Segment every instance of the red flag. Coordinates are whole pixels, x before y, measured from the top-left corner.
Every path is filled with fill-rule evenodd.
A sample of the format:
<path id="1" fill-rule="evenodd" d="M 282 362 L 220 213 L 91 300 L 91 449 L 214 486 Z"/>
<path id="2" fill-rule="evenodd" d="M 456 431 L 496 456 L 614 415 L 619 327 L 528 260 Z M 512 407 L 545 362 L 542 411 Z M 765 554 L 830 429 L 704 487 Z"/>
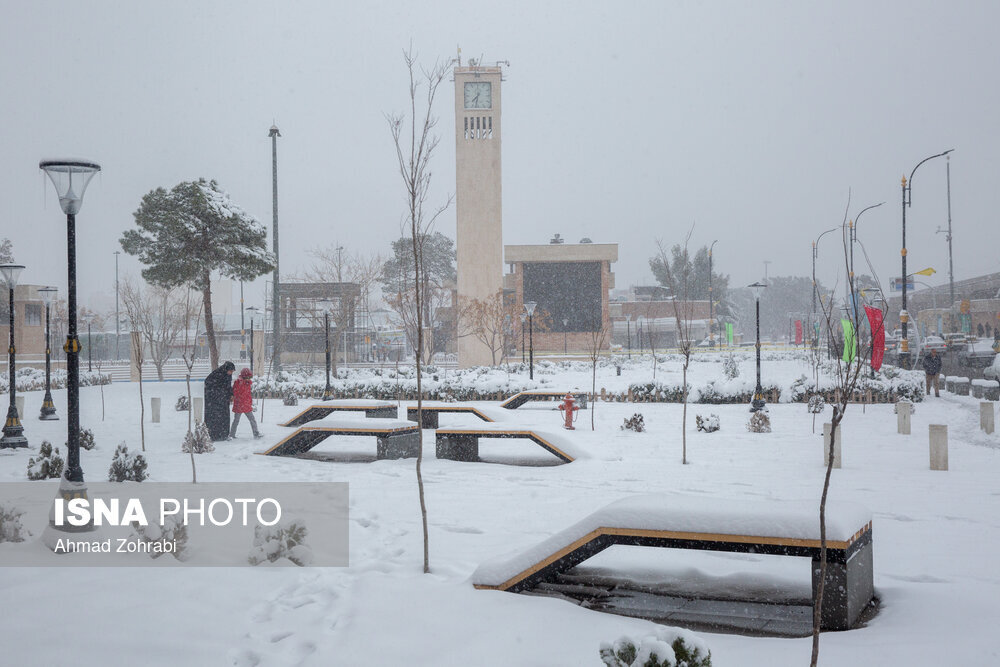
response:
<path id="1" fill-rule="evenodd" d="M 800 345 L 803 343 L 803 335 L 802 320 L 795 320 L 795 344 Z"/>
<path id="2" fill-rule="evenodd" d="M 879 370 L 882 364 L 885 350 L 885 333 L 883 323 L 883 315 L 881 310 L 869 306 L 865 306 L 865 310 L 868 318 L 872 335 L 872 343 L 871 366 L 875 371 Z"/>

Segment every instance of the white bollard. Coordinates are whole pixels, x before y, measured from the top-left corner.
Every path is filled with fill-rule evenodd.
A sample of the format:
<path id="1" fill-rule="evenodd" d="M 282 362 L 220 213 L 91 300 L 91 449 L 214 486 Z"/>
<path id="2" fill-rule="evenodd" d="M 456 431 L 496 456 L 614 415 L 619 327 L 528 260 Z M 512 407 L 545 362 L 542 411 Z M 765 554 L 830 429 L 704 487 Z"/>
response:
<path id="1" fill-rule="evenodd" d="M 947 425 L 941 425 L 931 424 L 929 428 L 930 462 L 930 469 L 948 471 L 948 448 Z"/>
<path id="2" fill-rule="evenodd" d="M 160 421 L 161 397 L 151 397 L 151 419 L 152 423 L 159 423 Z"/>
<path id="3" fill-rule="evenodd" d="M 16 409 L 18 413 L 19 418 L 23 421 L 25 419 L 24 408 L 24 396 L 15 396 L 15 403 Z"/>
<path id="4" fill-rule="evenodd" d="M 833 463 L 833 468 L 837 469 L 841 469 L 842 458 L 841 441 L 842 425 L 837 428 L 834 440 Z M 823 457 L 824 465 L 829 465 L 829 450 L 830 434 L 832 427 L 832 423 L 823 423 Z"/>
<path id="5" fill-rule="evenodd" d="M 992 434 L 995 428 L 994 411 L 994 406 L 993 402 L 987 401 L 980 402 L 980 422 L 981 430 L 988 434 Z"/>
<path id="6" fill-rule="evenodd" d="M 896 403 L 897 419 L 897 433 L 908 435 L 911 433 L 911 410 L 912 404 L 907 401 L 901 401 Z"/>
<path id="7" fill-rule="evenodd" d="M 194 412 L 193 415 L 195 424 L 199 424 L 203 422 L 203 405 L 204 399 L 201 397 L 193 397 L 193 408 Z"/>

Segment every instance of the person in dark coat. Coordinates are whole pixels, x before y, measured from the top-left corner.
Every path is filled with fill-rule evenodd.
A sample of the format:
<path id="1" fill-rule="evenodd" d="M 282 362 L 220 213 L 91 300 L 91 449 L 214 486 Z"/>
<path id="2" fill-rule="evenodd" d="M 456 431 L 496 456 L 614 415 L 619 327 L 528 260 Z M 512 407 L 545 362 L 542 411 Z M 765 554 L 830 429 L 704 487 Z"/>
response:
<path id="1" fill-rule="evenodd" d="M 926 394 L 929 395 L 933 384 L 935 396 L 940 396 L 938 378 L 942 365 L 942 360 L 938 355 L 936 350 L 932 349 L 928 355 L 924 357 L 922 365 L 926 375 Z"/>
<path id="2" fill-rule="evenodd" d="M 232 375 L 235 370 L 235 366 L 231 361 L 227 361 L 221 366 L 210 373 L 205 380 L 204 400 L 205 422 L 212 440 L 217 441 L 226 440 L 230 434 L 230 414 L 229 410 L 232 397 Z"/>

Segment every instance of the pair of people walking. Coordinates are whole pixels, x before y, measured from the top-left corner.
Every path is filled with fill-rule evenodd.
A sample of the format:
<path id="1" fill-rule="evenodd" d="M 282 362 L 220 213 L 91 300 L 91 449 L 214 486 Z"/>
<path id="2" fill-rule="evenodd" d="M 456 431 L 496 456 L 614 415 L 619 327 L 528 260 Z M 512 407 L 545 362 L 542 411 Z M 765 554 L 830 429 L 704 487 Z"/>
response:
<path id="1" fill-rule="evenodd" d="M 235 438 L 241 415 L 246 415 L 256 439 L 261 437 L 253 412 L 252 383 L 253 373 L 247 368 L 243 369 L 234 384 L 231 377 L 235 371 L 235 366 L 230 360 L 207 375 L 205 382 L 205 422 L 212 440 L 219 441 Z M 230 404 L 233 415 L 231 420 L 229 416 Z"/>

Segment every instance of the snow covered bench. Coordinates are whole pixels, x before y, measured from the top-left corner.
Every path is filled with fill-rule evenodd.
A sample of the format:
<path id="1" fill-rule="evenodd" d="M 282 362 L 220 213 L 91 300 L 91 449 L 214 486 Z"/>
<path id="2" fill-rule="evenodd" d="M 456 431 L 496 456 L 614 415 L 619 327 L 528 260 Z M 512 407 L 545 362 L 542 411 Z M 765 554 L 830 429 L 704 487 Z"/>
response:
<path id="1" fill-rule="evenodd" d="M 397 404 L 387 401 L 364 399 L 341 399 L 327 401 L 322 404 L 307 408 L 291 419 L 280 425 L 290 427 L 301 426 L 309 422 L 321 419 L 335 412 L 341 411 L 354 412 L 364 412 L 367 418 L 397 418 Z"/>
<path id="2" fill-rule="evenodd" d="M 295 456 L 305 453 L 327 438 L 337 435 L 348 436 L 373 436 L 377 438 L 377 459 L 416 458 L 421 445 L 419 431 L 415 423 L 396 419 L 370 418 L 371 419 L 325 421 L 322 425 L 307 426 L 301 427 L 262 454 L 270 456 Z"/>
<path id="3" fill-rule="evenodd" d="M 993 401 L 1000 400 L 1000 385 L 996 380 L 976 379 L 971 380 L 971 394 L 976 398 Z"/>
<path id="4" fill-rule="evenodd" d="M 564 391 L 548 391 L 535 390 L 531 391 L 522 391 L 509 398 L 501 404 L 501 408 L 511 409 L 515 409 L 531 401 L 561 401 L 567 393 L 571 394 L 576 400 L 577 405 L 581 409 L 587 409 L 587 399 L 588 395 L 586 392 L 572 391 L 568 392 Z"/>
<path id="5" fill-rule="evenodd" d="M 501 424 L 486 424 L 475 427 L 438 429 L 436 433 L 436 456 L 440 459 L 475 462 L 479 460 L 479 438 L 521 438 L 531 440 L 562 460 L 568 463 L 585 456 L 575 444 L 562 435 L 539 430 Z"/>
<path id="6" fill-rule="evenodd" d="M 471 414 L 486 422 L 492 422 L 503 421 L 504 417 L 497 410 L 482 406 L 475 406 L 466 404 L 424 401 L 422 405 L 423 417 L 422 428 L 437 429 L 439 425 L 439 415 L 443 413 L 462 413 Z M 415 422 L 419 419 L 417 406 L 407 406 L 407 419 Z"/>
<path id="7" fill-rule="evenodd" d="M 811 558 L 813 597 L 819 584 L 820 552 L 818 504 L 775 501 L 722 500 L 671 495 L 647 495 L 624 498 L 609 505 L 515 557 L 491 561 L 480 566 L 471 577 L 475 588 L 516 592 L 527 591 L 541 583 L 554 581 L 557 576 L 613 545 L 623 545 L 785 555 Z M 821 624 L 824 629 L 850 629 L 874 596 L 871 512 L 857 505 L 828 503 L 826 512 L 827 562 Z"/>

